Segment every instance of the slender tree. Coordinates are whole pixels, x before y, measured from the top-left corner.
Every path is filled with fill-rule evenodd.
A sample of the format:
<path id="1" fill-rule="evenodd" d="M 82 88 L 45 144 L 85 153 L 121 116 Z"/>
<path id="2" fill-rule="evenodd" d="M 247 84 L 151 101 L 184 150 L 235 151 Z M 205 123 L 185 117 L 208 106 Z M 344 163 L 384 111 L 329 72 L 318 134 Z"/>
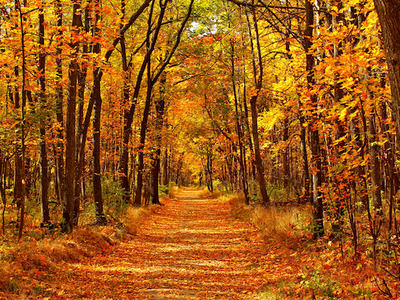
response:
<path id="1" fill-rule="evenodd" d="M 66 185 L 65 192 L 65 198 L 63 204 L 63 212 L 62 229 L 66 232 L 72 232 L 74 225 L 73 218 L 74 220 L 74 198 L 75 176 L 76 159 L 75 158 L 76 149 L 75 132 L 77 87 L 78 71 L 79 67 L 78 58 L 79 42 L 75 37 L 79 35 L 80 30 L 79 25 L 81 24 L 80 17 L 81 3 L 79 0 L 73 3 L 72 24 L 73 31 L 72 34 L 72 38 L 70 42 L 70 47 L 72 51 L 68 69 L 68 93 L 66 119 L 66 142 L 65 185 Z"/>
<path id="2" fill-rule="evenodd" d="M 163 21 L 168 1 L 160 2 L 160 12 L 158 18 L 157 24 L 155 28 L 150 43 L 151 23 L 151 17 L 149 17 L 147 47 L 148 50 L 146 54 L 147 60 L 146 66 L 142 66 L 142 68 L 147 66 L 147 91 L 144 111 L 141 124 L 140 135 L 139 158 L 137 177 L 136 193 L 134 203 L 135 206 L 141 206 L 141 200 L 143 181 L 144 155 L 143 151 L 146 139 L 146 135 L 148 118 L 152 97 L 152 91 L 154 86 L 157 82 L 172 58 L 180 43 L 182 34 L 191 14 L 193 6 L 194 0 L 191 0 L 187 13 L 177 33 L 174 45 L 173 46 L 165 60 L 161 64 L 154 75 L 152 75 L 150 62 L 151 56 L 154 50 Z"/>
<path id="3" fill-rule="evenodd" d="M 50 218 L 48 192 L 49 181 L 48 174 L 48 161 L 47 154 L 46 135 L 45 120 L 43 120 L 43 123 L 40 128 L 40 152 L 41 184 L 41 194 L 42 216 L 42 220 L 43 224 L 50 223 Z M 39 27 L 39 64 L 38 68 L 39 80 L 39 93 L 40 105 L 43 109 L 40 111 L 45 112 L 46 110 L 45 104 L 46 102 L 46 83 L 45 74 L 46 56 L 44 46 L 45 24 L 44 11 L 43 7 L 44 3 L 42 2 L 39 8 Z"/>
<path id="4" fill-rule="evenodd" d="M 101 127 L 101 110 L 102 102 L 101 93 L 100 76 L 95 76 L 100 70 L 100 66 L 97 65 L 94 70 L 94 77 L 95 79 L 93 88 L 94 98 L 94 106 L 93 129 L 93 185 L 96 216 L 96 223 L 103 226 L 106 222 L 106 220 L 103 209 L 102 187 L 101 182 L 101 167 L 100 163 L 101 147 L 100 135 Z M 98 40 L 100 33 L 98 25 L 100 18 L 100 0 L 95 0 L 94 3 L 95 7 L 94 10 L 95 12 L 93 30 L 93 36 Z M 93 54 L 100 54 L 101 48 L 99 41 L 97 41 L 93 46 Z"/>
<path id="5" fill-rule="evenodd" d="M 253 5 L 251 8 L 251 13 L 253 22 L 254 32 L 254 37 L 256 46 L 254 50 L 252 31 L 250 24 L 249 18 L 248 17 L 249 31 L 251 40 L 251 44 L 253 56 L 252 59 L 253 71 L 255 83 L 255 93 L 251 96 L 250 103 L 252 119 L 252 131 L 254 146 L 254 151 L 255 161 L 257 172 L 257 176 L 261 195 L 262 201 L 264 205 L 268 205 L 270 202 L 270 198 L 268 194 L 267 195 L 266 184 L 264 174 L 264 168 L 261 156 L 259 139 L 258 132 L 258 114 L 257 101 L 262 88 L 263 80 L 263 66 L 261 49 L 259 32 L 258 27 L 258 22 L 255 8 Z"/>
<path id="6" fill-rule="evenodd" d="M 314 172 L 312 175 L 313 180 L 312 181 L 313 192 L 312 196 L 313 212 L 313 216 L 315 224 L 315 237 L 319 237 L 324 234 L 323 215 L 323 201 L 320 189 L 322 184 L 322 164 L 319 134 L 318 128 L 313 124 L 316 124 L 318 120 L 318 115 L 317 111 L 318 103 L 318 99 L 316 94 L 311 92 L 312 88 L 315 83 L 314 71 L 315 65 L 315 59 L 311 51 L 314 23 L 314 13 L 313 4 L 309 1 L 305 1 L 306 19 L 306 25 L 304 35 L 305 36 L 304 43 L 304 48 L 306 55 L 307 88 L 310 92 L 310 101 L 313 107 L 312 122 L 313 126 L 309 126 L 310 131 L 311 149 L 312 160 L 311 162 Z"/>

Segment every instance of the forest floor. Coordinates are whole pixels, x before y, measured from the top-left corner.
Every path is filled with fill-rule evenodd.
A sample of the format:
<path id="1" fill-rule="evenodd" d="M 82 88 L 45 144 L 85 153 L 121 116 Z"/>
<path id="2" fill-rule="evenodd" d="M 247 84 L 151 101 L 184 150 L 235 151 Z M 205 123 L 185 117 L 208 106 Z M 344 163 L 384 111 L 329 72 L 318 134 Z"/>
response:
<path id="1" fill-rule="evenodd" d="M 182 190 L 174 199 L 164 199 L 163 205 L 142 220 L 142 224 L 137 233 L 131 240 L 123 242 L 106 250 L 102 254 L 76 261 L 61 261 L 58 266 L 62 272 L 50 274 L 40 284 L 40 291 L 35 294 L 27 295 L 14 299 L 340 299 L 385 299 L 373 292 L 361 295 L 346 292 L 334 281 L 321 280 L 304 273 L 304 270 L 316 268 L 309 257 L 300 258 L 287 249 L 283 249 L 280 243 L 275 243 L 267 239 L 253 225 L 232 216 L 232 206 L 227 200 L 203 198 L 198 190 Z M 327 273 L 331 273 L 330 266 L 322 269 Z M 346 283 L 351 285 L 351 280 Z"/>
<path id="2" fill-rule="evenodd" d="M 295 271 L 291 263 L 284 260 L 278 248 L 271 245 L 265 245 L 261 235 L 250 225 L 242 221 L 230 219 L 231 205 L 214 199 L 200 199 L 198 191 L 186 190 L 179 194 L 176 199 L 164 201 L 165 205 L 145 220 L 136 237 L 131 241 L 114 248 L 111 253 L 74 264 L 66 265 L 71 274 L 70 278 L 53 284 L 56 295 L 48 299 L 254 299 L 258 298 L 257 291 L 266 286 L 294 275 Z"/>

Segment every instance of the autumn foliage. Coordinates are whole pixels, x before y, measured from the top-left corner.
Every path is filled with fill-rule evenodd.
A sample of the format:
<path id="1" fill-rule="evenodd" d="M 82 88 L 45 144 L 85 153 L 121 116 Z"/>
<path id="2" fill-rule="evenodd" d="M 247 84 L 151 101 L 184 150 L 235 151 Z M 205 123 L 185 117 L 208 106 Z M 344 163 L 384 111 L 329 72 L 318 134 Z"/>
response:
<path id="1" fill-rule="evenodd" d="M 0 0 L 0 189 L 4 243 L 10 240 L 22 240 L 24 235 L 36 230 L 69 233 L 89 224 L 124 223 L 119 218 L 149 204 L 161 204 L 159 195 L 174 193 L 173 186 L 207 186 L 207 198 L 214 198 L 223 193 L 237 193 L 243 201 L 246 213 L 258 215 L 255 222 L 262 228 L 269 223 L 280 224 L 265 235 L 278 237 L 294 225 L 287 213 L 294 207 L 303 207 L 302 234 L 291 238 L 322 254 L 340 258 L 343 265 L 351 260 L 356 271 L 365 269 L 368 274 L 384 272 L 387 280 L 375 284 L 382 297 L 394 297 L 395 282 L 399 280 L 399 166 L 400 98 L 397 85 L 396 58 L 395 28 L 383 18 L 382 1 L 345 0 L 341 1 L 211 1 L 105 1 L 95 0 L 63 1 Z M 320 265 L 321 271 L 336 268 L 334 259 L 327 258 L 328 263 Z"/>

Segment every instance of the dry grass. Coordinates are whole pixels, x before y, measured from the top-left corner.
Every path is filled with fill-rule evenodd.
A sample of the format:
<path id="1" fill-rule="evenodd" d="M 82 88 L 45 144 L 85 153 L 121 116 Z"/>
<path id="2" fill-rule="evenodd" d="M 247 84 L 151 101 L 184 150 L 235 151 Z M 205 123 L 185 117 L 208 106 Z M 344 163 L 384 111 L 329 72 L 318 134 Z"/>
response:
<path id="1" fill-rule="evenodd" d="M 137 231 L 140 226 L 142 222 L 141 221 L 144 217 L 150 214 L 153 209 L 154 211 L 155 207 L 153 206 L 149 207 L 145 207 L 138 208 L 128 207 L 124 216 L 123 219 L 124 228 L 128 234 L 135 235 L 137 234 Z"/>
<path id="2" fill-rule="evenodd" d="M 260 229 L 266 234 L 270 236 L 275 236 L 279 237 L 286 236 L 300 236 L 302 233 L 302 229 L 304 229 L 304 222 L 306 217 L 303 210 L 298 206 L 278 207 L 275 206 L 265 207 L 261 205 L 254 206 L 253 215 L 253 223 L 256 227 Z M 304 209 L 308 212 L 308 208 Z"/>
<path id="3" fill-rule="evenodd" d="M 310 222 L 310 208 L 308 205 L 298 206 L 273 206 L 266 207 L 262 205 L 246 206 L 244 196 L 239 194 L 228 195 L 227 200 L 232 205 L 233 217 L 242 219 L 252 224 L 263 233 L 267 239 L 272 239 L 284 242 L 301 238 L 306 233 L 306 228 Z"/>
<path id="4" fill-rule="evenodd" d="M 223 194 L 221 191 L 214 191 L 210 192 L 208 189 L 204 189 L 199 193 L 199 197 L 202 198 L 215 199 L 219 198 L 224 195 Z"/>
<path id="5" fill-rule="evenodd" d="M 171 199 L 176 198 L 179 193 L 180 193 L 181 189 L 181 188 L 177 186 L 173 186 L 169 191 L 169 193 L 168 194 Z"/>
<path id="6" fill-rule="evenodd" d="M 121 216 L 121 222 L 118 224 L 110 220 L 109 225 L 105 226 L 81 226 L 75 229 L 72 234 L 63 234 L 57 229 L 52 232 L 44 228 L 31 228 L 25 232 L 22 241 L 18 243 L 15 236 L 7 237 L 3 236 L 0 241 L 0 300 L 5 293 L 6 298 L 16 294 L 23 295 L 25 289 L 36 282 L 64 276 L 66 271 L 60 265 L 61 262 L 77 262 L 81 260 L 85 257 L 90 257 L 107 251 L 112 247 L 125 239 L 129 239 L 136 234 L 139 227 L 143 222 L 142 219 L 151 213 L 157 207 L 141 208 L 137 208 L 129 207 Z"/>

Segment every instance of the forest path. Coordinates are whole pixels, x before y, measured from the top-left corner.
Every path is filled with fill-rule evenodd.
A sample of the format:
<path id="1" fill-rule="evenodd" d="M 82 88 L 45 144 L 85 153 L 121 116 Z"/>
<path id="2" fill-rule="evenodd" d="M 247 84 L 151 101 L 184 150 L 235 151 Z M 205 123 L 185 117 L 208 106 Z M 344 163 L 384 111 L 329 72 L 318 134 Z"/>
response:
<path id="1" fill-rule="evenodd" d="M 153 214 L 146 218 L 137 235 L 133 240 L 115 247 L 111 253 L 86 260 L 78 264 L 69 265 L 71 272 L 71 278 L 56 290 L 60 291 L 55 299 L 259 299 L 257 291 L 268 289 L 288 278 L 293 271 L 290 265 L 274 245 L 266 245 L 258 232 L 249 224 L 231 218 L 231 207 L 228 203 L 213 199 L 199 198 L 199 192 L 194 190 L 184 190 L 176 199 L 164 201 L 164 205 Z"/>

